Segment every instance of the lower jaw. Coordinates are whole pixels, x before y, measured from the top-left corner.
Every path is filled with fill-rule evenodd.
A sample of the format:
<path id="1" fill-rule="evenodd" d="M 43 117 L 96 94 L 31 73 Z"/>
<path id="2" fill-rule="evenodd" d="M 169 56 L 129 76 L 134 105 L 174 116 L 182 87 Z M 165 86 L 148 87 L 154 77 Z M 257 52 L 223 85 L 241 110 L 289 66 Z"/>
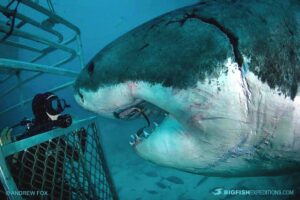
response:
<path id="1" fill-rule="evenodd" d="M 142 143 L 146 140 L 148 140 L 148 137 L 151 137 L 152 133 L 153 135 L 154 133 L 161 124 L 163 124 L 166 118 L 169 114 L 164 113 L 164 114 L 155 117 L 155 120 L 149 117 L 143 110 L 139 109 L 141 113 L 137 113 L 144 118 L 147 125 L 145 125 L 138 129 L 135 134 L 130 135 L 130 137 L 129 144 L 134 147 Z"/>
<path id="2" fill-rule="evenodd" d="M 135 134 L 130 135 L 130 137 L 129 144 L 133 147 L 135 148 L 138 145 L 144 142 L 144 141 L 149 139 L 156 130 L 156 128 L 160 125 L 156 122 L 152 122 L 151 125 L 144 127 L 140 128 Z"/>

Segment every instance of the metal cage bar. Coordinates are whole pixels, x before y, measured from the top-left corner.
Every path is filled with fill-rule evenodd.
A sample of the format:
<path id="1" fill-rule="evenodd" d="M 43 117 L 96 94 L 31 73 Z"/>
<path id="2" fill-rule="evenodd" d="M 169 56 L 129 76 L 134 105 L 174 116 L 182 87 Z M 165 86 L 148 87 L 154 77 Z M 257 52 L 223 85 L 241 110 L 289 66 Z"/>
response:
<path id="1" fill-rule="evenodd" d="M 99 137 L 100 135 L 96 126 L 96 117 L 91 117 L 86 119 L 77 121 L 70 127 L 62 129 L 56 129 L 27 138 L 1 147 L 0 164 L 2 176 L 0 176 L 3 187 L 11 191 L 28 190 L 37 192 L 42 191 L 47 191 L 47 196 L 40 196 L 34 199 L 82 199 L 117 200 L 118 198 L 106 161 Z M 25 199 L 32 199 L 32 196 L 23 196 L 9 195 L 9 199 L 22 199 L 21 196 Z"/>
<path id="2" fill-rule="evenodd" d="M 16 104 L 5 109 L 0 112 L 0 116 L 10 111 L 18 108 L 31 102 L 32 102 L 33 98 L 29 98 L 24 100 Z M 69 82 L 54 88 L 49 90 L 49 92 L 54 92 L 59 91 L 68 87 L 72 86 L 74 83 L 74 81 L 70 81 L 72 82 Z"/>
<path id="3" fill-rule="evenodd" d="M 0 99 L 5 97 L 19 89 L 25 84 L 29 83 L 44 73 L 48 73 L 66 76 L 72 76 L 77 74 L 77 72 L 70 70 L 62 69 L 61 66 L 73 60 L 78 57 L 81 68 L 84 66 L 84 62 L 79 28 L 46 8 L 33 1 L 27 0 L 19 0 L 20 4 L 35 11 L 45 18 L 41 19 L 37 19 L 25 13 L 15 12 L 15 18 L 21 21 L 15 26 L 11 35 L 19 38 L 23 38 L 30 42 L 28 44 L 21 41 L 16 42 L 9 37 L 0 44 L 6 45 L 21 50 L 29 51 L 37 55 L 28 62 L 19 62 L 12 60 L 8 60 L 0 59 L 0 71 L 7 73 L 7 76 L 1 79 L 0 84 L 4 84 L 13 76 L 19 74 L 20 71 L 30 71 L 34 73 L 23 79 L 17 79 L 19 80 L 16 84 L 11 86 L 7 89 L 0 93 Z M 68 54 L 50 66 L 48 66 L 39 64 L 38 62 L 52 53 L 58 51 Z M 55 30 L 55 27 L 48 27 L 46 23 L 42 23 L 48 20 L 54 22 L 55 24 L 59 24 L 71 33 L 73 33 L 66 38 L 65 33 L 60 30 Z M 22 106 L 31 100 L 31 99 L 24 100 L 20 95 L 20 103 L 10 106 L 4 110 L 0 111 L 0 115 Z M 15 10 L 0 5 L 0 12 L 7 16 L 11 16 Z M 9 33 L 10 29 L 5 23 L 0 22 L 0 32 L 5 34 Z M 31 26 L 45 34 L 42 35 L 30 30 L 23 29 L 26 24 Z M 68 47 L 73 43 L 76 44 L 76 48 L 72 47 Z M 43 44 L 39 48 L 36 44 Z M 66 87 L 58 87 L 56 87 L 62 89 Z M 52 35 L 52 39 L 48 38 Z"/>
<path id="4" fill-rule="evenodd" d="M 36 21 L 31 19 L 32 18 L 26 17 L 26 16 L 22 14 L 16 13 L 15 17 L 22 21 L 32 25 L 38 28 L 40 28 L 45 31 L 56 36 L 57 38 L 57 42 L 62 42 L 63 40 L 63 35 L 57 31 L 54 30 L 49 28 L 49 27 L 44 26 Z M 1 12 L 7 15 L 11 15 L 13 13 L 12 10 L 9 10 L 4 7 L 0 5 L 0 12 Z"/>
<path id="5" fill-rule="evenodd" d="M 23 38 L 39 43 L 49 46 L 50 49 L 61 50 L 66 52 L 70 54 L 63 62 L 57 62 L 60 64 L 54 64 L 54 66 L 61 65 L 71 60 L 76 57 L 76 51 L 75 51 L 72 49 L 58 43 L 53 42 L 45 38 L 41 37 L 40 36 L 25 32 L 26 31 L 17 30 L 17 29 L 13 31 L 12 35 L 14 35 Z M 6 26 L 0 23 L 0 32 L 5 32 L 3 33 L 9 32 L 9 27 Z"/>
<path id="6" fill-rule="evenodd" d="M 73 131 L 71 130 L 77 129 L 81 127 L 86 124 L 88 124 L 92 122 L 96 119 L 95 117 L 91 117 L 83 120 L 80 120 L 75 123 L 70 127 L 62 129 L 58 129 L 46 132 L 32 137 L 12 143 L 6 145 L 2 147 L 2 152 L 5 157 L 24 150 L 31 147 L 39 144 L 53 139 L 60 136 L 65 135 Z"/>
<path id="7" fill-rule="evenodd" d="M 13 71 L 13 72 L 21 70 L 35 72 L 40 72 L 52 74 L 57 75 L 73 77 L 73 78 L 77 76 L 78 74 L 78 72 L 70 70 L 59 68 L 51 67 L 44 65 L 39 64 L 35 64 L 24 62 L 6 59 L 1 59 L 0 57 L 1 69 L 9 71 Z M 1 96 L 0 98 L 1 100 Z"/>
<path id="8" fill-rule="evenodd" d="M 8 168 L 6 164 L 5 157 L 4 158 L 3 153 L 0 153 L 0 176 L 1 182 L 5 191 L 16 191 L 18 190 L 16 185 Z M 23 199 L 19 196 L 11 196 L 10 199 L 13 200 L 21 200 Z"/>

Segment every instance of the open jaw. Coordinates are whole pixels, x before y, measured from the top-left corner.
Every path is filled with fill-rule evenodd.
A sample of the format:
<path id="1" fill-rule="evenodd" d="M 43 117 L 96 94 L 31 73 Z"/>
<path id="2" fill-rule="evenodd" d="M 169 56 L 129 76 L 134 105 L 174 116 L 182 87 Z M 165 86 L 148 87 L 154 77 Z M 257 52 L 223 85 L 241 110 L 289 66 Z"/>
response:
<path id="1" fill-rule="evenodd" d="M 198 131 L 193 129 L 192 123 L 187 123 L 193 112 L 189 112 L 190 105 L 193 95 L 189 91 L 176 89 L 169 87 L 165 87 L 160 84 L 152 84 L 142 81 L 135 82 L 126 82 L 117 84 L 113 86 L 101 87 L 94 91 L 89 90 L 81 87 L 75 88 L 75 98 L 79 105 L 104 117 L 122 120 L 128 120 L 138 118 L 144 118 L 145 122 L 140 123 L 138 128 L 129 138 L 129 143 L 139 156 L 147 160 L 163 166 L 175 168 L 195 172 L 194 167 L 199 165 L 200 160 L 198 156 L 205 157 L 205 158 L 210 156 L 202 153 L 201 148 L 208 149 L 208 144 L 199 145 L 199 138 Z"/>
<path id="2" fill-rule="evenodd" d="M 182 169 L 186 169 L 193 165 L 195 157 L 199 154 L 192 154 L 199 151 L 199 147 L 193 139 L 193 138 L 181 122 L 177 120 L 173 114 L 153 105 L 152 104 L 152 108 L 161 110 L 159 111 L 161 112 L 157 115 L 145 114 L 149 112 L 149 109 L 140 110 L 139 107 L 130 107 L 119 114 L 122 115 L 122 119 L 127 119 L 134 115 L 135 116 L 139 115 L 145 118 L 146 123 L 139 128 L 135 133 L 130 135 L 129 142 L 138 155 L 147 160 L 163 166 L 172 167 Z M 125 112 L 129 116 L 125 118 Z M 140 112 L 134 114 L 131 112 Z"/>
<path id="3" fill-rule="evenodd" d="M 145 119 L 145 125 L 141 125 L 141 129 L 140 127 L 136 132 L 136 133 L 130 135 L 129 144 L 134 148 L 149 138 L 161 125 L 170 114 L 166 111 L 158 107 L 143 100 L 138 100 L 135 104 L 128 106 L 124 108 L 118 109 L 113 112 L 115 118 L 123 120 L 127 120 L 139 117 L 141 117 Z"/>
<path id="4" fill-rule="evenodd" d="M 131 93 L 135 99 L 139 99 L 139 103 L 130 105 L 121 109 L 116 109 L 114 115 L 116 117 L 124 120 L 134 118 L 139 116 L 145 118 L 145 123 L 141 124 L 139 129 L 134 133 L 130 135 L 129 142 L 138 155 L 147 160 L 163 166 L 171 167 L 188 171 L 194 171 L 194 167 L 198 165 L 199 159 L 199 155 L 202 156 L 201 149 L 203 147 L 208 147 L 208 144 L 199 145 L 199 139 L 200 137 L 193 128 L 192 124 L 187 124 L 188 119 L 190 119 L 190 112 L 187 112 L 189 106 L 189 102 L 187 102 L 185 92 L 176 89 L 164 87 L 160 85 L 152 85 L 145 83 L 137 83 L 135 88 Z M 196 133 L 198 139 L 194 139 Z M 209 155 L 202 155 L 205 157 Z"/>

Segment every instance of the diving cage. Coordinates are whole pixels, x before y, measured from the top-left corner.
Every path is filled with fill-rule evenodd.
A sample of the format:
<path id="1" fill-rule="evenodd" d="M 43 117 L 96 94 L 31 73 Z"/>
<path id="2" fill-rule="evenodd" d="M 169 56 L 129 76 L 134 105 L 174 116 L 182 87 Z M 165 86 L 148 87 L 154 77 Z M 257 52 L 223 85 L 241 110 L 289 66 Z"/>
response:
<path id="1" fill-rule="evenodd" d="M 118 197 L 107 165 L 101 142 L 100 133 L 96 121 L 96 117 L 90 117 L 85 119 L 75 121 L 70 127 L 56 129 L 18 141 L 10 143 L 0 147 L 0 177 L 3 189 L 0 193 L 0 198 L 19 199 L 108 199 L 116 200 Z M 25 99 L 22 90 L 22 86 L 31 82 L 43 74 L 48 74 L 72 78 L 73 79 L 78 75 L 77 71 L 63 67 L 78 58 L 81 69 L 84 65 L 79 28 L 56 14 L 50 0 L 45 0 L 43 5 L 39 1 L 27 0 L 11 0 L 5 5 L 0 5 L 0 11 L 3 18 L 0 19 L 0 46 L 30 52 L 31 60 L 10 59 L 0 58 L 1 86 L 16 77 L 16 84 L 8 88 L 0 93 L 0 100 L 15 92 L 20 96 L 18 103 L 11 105 L 0 111 L 0 116 L 22 108 L 33 100 L 30 98 Z M 43 64 L 42 60 L 54 52 L 61 52 L 64 56 L 51 65 Z M 47 90 L 53 92 L 60 91 L 73 85 L 74 81 L 72 80 Z M 22 71 L 28 74 L 25 79 L 19 78 Z M 24 12 L 19 11 L 20 6 L 24 8 Z M 35 13 L 32 17 L 29 13 Z"/>

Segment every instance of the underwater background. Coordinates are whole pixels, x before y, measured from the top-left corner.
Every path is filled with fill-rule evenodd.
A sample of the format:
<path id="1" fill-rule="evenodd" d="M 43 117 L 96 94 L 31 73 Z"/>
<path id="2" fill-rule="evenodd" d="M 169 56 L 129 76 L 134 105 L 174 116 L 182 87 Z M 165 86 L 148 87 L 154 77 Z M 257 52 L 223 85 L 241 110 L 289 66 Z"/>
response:
<path id="1" fill-rule="evenodd" d="M 297 199 L 296 195 L 290 196 L 271 196 L 216 195 L 215 192 L 219 189 L 261 190 L 282 189 L 292 189 L 299 197 L 300 187 L 300 174 L 287 175 L 283 176 L 263 177 L 226 178 L 216 177 L 206 177 L 195 174 L 191 174 L 168 168 L 161 167 L 140 158 L 136 154 L 128 143 L 130 134 L 134 133 L 145 123 L 143 119 L 139 119 L 132 121 L 116 121 L 98 117 L 98 127 L 109 168 L 120 200 L 158 200 L 162 199 L 175 200 L 250 199 Z M 84 62 L 86 63 L 103 47 L 123 34 L 147 21 L 172 10 L 200 2 L 193 0 L 112 0 L 108 1 L 102 0 L 91 0 L 87 1 L 73 0 L 53 0 L 53 5 L 56 13 L 74 24 L 80 28 L 81 34 Z M 22 94 L 24 99 L 29 98 L 38 93 L 45 92 L 49 89 L 73 79 L 66 77 L 45 74 L 22 86 Z M 74 119 L 80 119 L 95 115 L 83 109 L 73 100 L 73 87 L 69 87 L 55 94 L 66 99 L 71 106 L 67 112 L 71 114 Z M 25 117 L 32 117 L 31 107 L 28 103 L 24 108 L 12 110 L 11 112 L 0 115 L 0 129 L 17 123 Z M 32 55 L 27 52 L 8 48 L 0 43 L 0 58 L 7 58 L 19 60 L 25 60 Z M 14 92 L 0 99 L 0 109 L 2 110 L 20 101 L 19 92 Z M 0 85 L 0 91 L 5 91 L 17 82 L 17 78 L 13 77 Z M 66 64 L 64 68 L 80 71 L 80 65 L 78 59 Z M 62 55 L 54 54 L 41 62 L 45 64 L 52 63 Z M 29 74 L 21 72 L 20 79 L 25 78 Z M 19 129 L 15 129 L 12 134 L 18 134 Z M 1 5 L 5 5 L 9 1 L 1 1 Z M 0 20 L 5 20 L 2 14 Z M 20 7 L 19 10 L 26 9 L 26 8 Z M 40 0 L 41 4 L 46 3 Z"/>

